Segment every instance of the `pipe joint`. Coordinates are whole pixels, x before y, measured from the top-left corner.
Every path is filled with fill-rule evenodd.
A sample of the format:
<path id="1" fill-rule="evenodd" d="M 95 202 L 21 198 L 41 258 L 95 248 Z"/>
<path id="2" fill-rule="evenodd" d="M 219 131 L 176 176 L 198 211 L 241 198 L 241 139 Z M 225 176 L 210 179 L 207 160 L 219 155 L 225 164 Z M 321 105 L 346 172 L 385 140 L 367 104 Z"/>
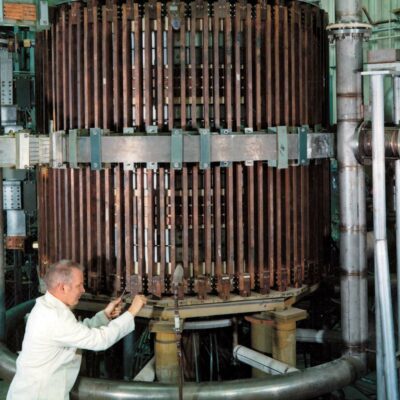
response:
<path id="1" fill-rule="evenodd" d="M 328 25 L 326 29 L 328 33 L 328 38 L 331 43 L 349 38 L 353 40 L 367 40 L 371 37 L 372 26 L 369 24 L 358 22 L 341 22 Z"/>

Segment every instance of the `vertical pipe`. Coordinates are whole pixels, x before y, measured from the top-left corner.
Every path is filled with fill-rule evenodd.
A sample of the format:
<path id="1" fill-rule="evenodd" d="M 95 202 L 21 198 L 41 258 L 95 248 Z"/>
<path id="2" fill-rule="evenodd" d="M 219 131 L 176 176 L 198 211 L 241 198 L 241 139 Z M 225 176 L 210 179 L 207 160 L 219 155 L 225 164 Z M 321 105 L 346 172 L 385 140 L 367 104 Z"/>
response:
<path id="1" fill-rule="evenodd" d="M 395 199 L 396 219 L 396 254 L 397 276 L 397 319 L 398 349 L 400 348 L 400 160 L 395 160 Z"/>
<path id="2" fill-rule="evenodd" d="M 375 318 L 376 340 L 376 362 L 377 396 L 377 400 L 383 400 L 386 398 L 385 391 L 384 378 L 383 363 L 382 340 L 381 319 L 380 315 L 380 311 L 378 297 L 378 288 L 377 281 L 375 278 Z M 377 267 L 377 263 L 375 259 L 375 268 Z"/>
<path id="3" fill-rule="evenodd" d="M 393 320 L 391 297 L 388 255 L 386 231 L 385 155 L 384 132 L 384 100 L 383 75 L 371 75 L 372 93 L 372 154 L 373 176 L 373 206 L 375 247 L 376 277 L 378 288 L 378 294 L 379 312 L 381 320 L 380 326 L 382 330 L 383 350 L 384 356 L 383 360 L 385 375 L 386 392 L 389 398 L 394 400 L 398 399 L 398 395 L 396 361 Z"/>
<path id="4" fill-rule="evenodd" d="M 2 343 L 5 339 L 6 329 L 6 320 L 5 297 L 5 261 L 4 242 L 3 238 L 4 232 L 3 209 L 3 170 L 4 169 L 0 168 L 0 340 Z"/>
<path id="5" fill-rule="evenodd" d="M 362 37 L 355 37 L 349 35 L 336 42 L 337 66 L 337 109 L 338 131 L 338 156 L 340 195 L 340 224 L 341 228 L 340 243 L 340 263 L 342 272 L 341 285 L 342 325 L 342 333 L 343 341 L 346 347 L 346 353 L 358 356 L 365 362 L 365 347 L 368 335 L 367 314 L 367 295 L 365 253 L 365 213 L 364 172 L 363 168 L 356 160 L 352 147 L 355 130 L 362 118 L 361 111 L 362 96 L 360 71 L 363 67 L 362 50 Z M 361 2 L 357 0 L 337 0 L 336 5 L 336 21 L 340 23 L 355 22 L 361 22 L 362 16 Z"/>

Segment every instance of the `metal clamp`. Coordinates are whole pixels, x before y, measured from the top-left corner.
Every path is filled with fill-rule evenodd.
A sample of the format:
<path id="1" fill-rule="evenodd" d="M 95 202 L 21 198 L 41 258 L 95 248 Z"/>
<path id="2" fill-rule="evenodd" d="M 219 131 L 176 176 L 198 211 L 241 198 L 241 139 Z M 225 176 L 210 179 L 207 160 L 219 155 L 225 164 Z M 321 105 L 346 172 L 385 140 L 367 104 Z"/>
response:
<path id="1" fill-rule="evenodd" d="M 102 130 L 99 128 L 90 128 L 90 150 L 91 166 L 91 170 L 101 170 L 102 166 Z"/>
<path id="2" fill-rule="evenodd" d="M 247 128 L 244 128 L 244 133 L 247 134 L 252 134 L 253 132 L 253 128 L 249 127 L 245 127 Z M 254 165 L 254 161 L 252 160 L 246 160 L 245 162 L 245 166 L 252 166 Z"/>
<path id="3" fill-rule="evenodd" d="M 63 158 L 64 153 L 63 144 L 63 139 L 65 135 L 65 131 L 55 131 L 57 132 L 52 132 L 50 135 L 50 166 L 53 168 L 63 168 L 64 156 Z"/>
<path id="4" fill-rule="evenodd" d="M 232 134 L 232 129 L 220 129 L 220 134 L 223 135 L 228 135 Z M 221 161 L 220 164 L 221 167 L 225 167 L 226 168 L 230 167 L 232 163 L 229 161 Z"/>
<path id="5" fill-rule="evenodd" d="M 149 135 L 157 135 L 158 133 L 158 126 L 156 125 L 149 125 L 145 127 L 146 134 Z M 146 165 L 147 169 L 156 170 L 158 167 L 158 163 L 153 161 L 149 162 L 148 161 Z"/>
<path id="6" fill-rule="evenodd" d="M 69 130 L 68 137 L 68 156 L 69 164 L 71 168 L 76 168 L 78 167 L 77 156 L 77 142 L 78 130 L 76 129 L 71 129 L 73 130 Z"/>
<path id="7" fill-rule="evenodd" d="M 308 143 L 307 145 L 309 127 L 306 125 L 304 125 L 300 127 L 299 126 L 298 131 L 298 165 L 308 165 L 309 161 L 307 155 L 307 151 Z"/>
<path id="8" fill-rule="evenodd" d="M 337 40 L 342 40 L 347 37 L 356 38 L 360 38 L 366 40 L 368 40 L 371 34 L 372 28 L 370 24 L 358 22 L 349 22 L 347 23 L 337 23 L 328 25 L 326 29 L 328 33 L 328 37 L 330 42 L 332 43 Z"/>
<path id="9" fill-rule="evenodd" d="M 211 149 L 210 130 L 208 129 L 199 129 L 200 137 L 200 169 L 206 169 L 210 167 L 211 161 Z"/>
<path id="10" fill-rule="evenodd" d="M 268 166 L 275 167 L 279 169 L 283 169 L 288 168 L 288 147 L 287 126 L 277 126 L 279 127 L 270 128 L 271 131 L 276 133 L 276 160 L 269 161 Z"/>
<path id="11" fill-rule="evenodd" d="M 182 168 L 183 156 L 183 140 L 182 129 L 172 129 L 171 140 L 171 168 L 174 169 L 180 170 Z"/>
<path id="12" fill-rule="evenodd" d="M 16 169 L 25 169 L 29 168 L 30 162 L 30 141 L 29 132 L 24 131 L 16 133 Z"/>

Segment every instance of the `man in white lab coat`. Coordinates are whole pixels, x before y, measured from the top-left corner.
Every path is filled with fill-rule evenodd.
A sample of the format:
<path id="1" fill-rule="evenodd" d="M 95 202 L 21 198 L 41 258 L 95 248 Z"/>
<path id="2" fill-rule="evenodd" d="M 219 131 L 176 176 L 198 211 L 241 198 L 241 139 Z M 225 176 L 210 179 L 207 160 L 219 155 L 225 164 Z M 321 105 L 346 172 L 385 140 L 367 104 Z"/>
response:
<path id="1" fill-rule="evenodd" d="M 107 349 L 126 335 L 135 329 L 134 318 L 146 302 L 145 296 L 135 296 L 129 309 L 121 315 L 121 298 L 114 300 L 103 310 L 90 319 L 86 319 L 82 322 L 77 321 L 71 309 L 78 304 L 80 297 L 85 291 L 83 284 L 83 275 L 81 266 L 69 260 L 62 260 L 49 268 L 44 279 L 47 287 L 47 291 L 44 296 L 38 298 L 28 318 L 21 352 L 17 360 L 16 374 L 12 382 L 6 400 L 67 400 L 79 372 L 81 357 L 77 349 L 84 349 L 98 351 Z"/>

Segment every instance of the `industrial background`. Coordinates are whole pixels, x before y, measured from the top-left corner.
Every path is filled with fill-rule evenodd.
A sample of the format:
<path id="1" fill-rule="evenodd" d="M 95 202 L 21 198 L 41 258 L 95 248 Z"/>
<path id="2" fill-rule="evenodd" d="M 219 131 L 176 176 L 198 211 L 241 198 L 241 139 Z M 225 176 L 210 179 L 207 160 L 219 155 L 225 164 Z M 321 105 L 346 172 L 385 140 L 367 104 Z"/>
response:
<path id="1" fill-rule="evenodd" d="M 78 317 L 89 316 L 124 291 L 127 304 L 136 293 L 146 294 L 148 301 L 137 318 L 136 330 L 106 352 L 85 351 L 80 376 L 70 397 L 74 399 L 398 399 L 398 361 L 400 337 L 400 51 L 400 1 L 323 0 L 319 1 L 275 0 L 160 1 L 106 0 L 0 0 L 0 379 L 0 399 L 5 398 L 24 332 L 24 317 L 45 289 L 42 279 L 49 265 L 60 259 L 72 259 L 84 265 L 86 292 L 76 310 Z"/>

